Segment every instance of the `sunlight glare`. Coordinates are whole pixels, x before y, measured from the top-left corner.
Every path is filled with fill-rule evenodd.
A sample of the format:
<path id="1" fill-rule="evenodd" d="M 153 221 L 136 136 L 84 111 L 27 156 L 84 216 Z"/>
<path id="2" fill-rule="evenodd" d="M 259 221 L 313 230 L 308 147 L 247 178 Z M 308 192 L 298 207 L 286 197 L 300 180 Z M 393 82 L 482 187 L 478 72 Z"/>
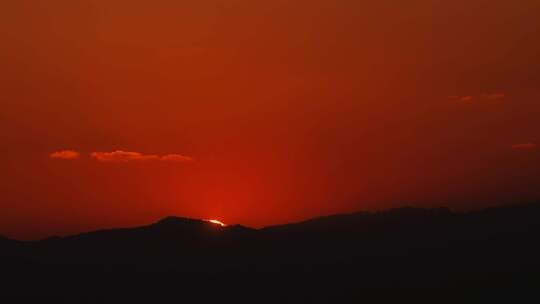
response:
<path id="1" fill-rule="evenodd" d="M 209 222 L 214 224 L 219 225 L 222 227 L 225 227 L 228 226 L 220 221 L 216 220 L 206 220 Z"/>

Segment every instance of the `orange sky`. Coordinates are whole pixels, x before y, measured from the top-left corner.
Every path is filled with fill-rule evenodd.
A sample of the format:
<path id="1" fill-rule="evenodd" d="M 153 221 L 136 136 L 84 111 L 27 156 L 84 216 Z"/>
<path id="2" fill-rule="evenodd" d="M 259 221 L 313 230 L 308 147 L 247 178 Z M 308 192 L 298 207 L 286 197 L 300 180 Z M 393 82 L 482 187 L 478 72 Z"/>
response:
<path id="1" fill-rule="evenodd" d="M 167 215 L 207 218 L 259 227 L 333 213 L 386 208 L 403 205 L 472 208 L 540 198 L 540 42 L 540 2 L 536 0 L 507 1 L 485 0 L 365 0 L 226 0 L 173 1 L 169 0 L 89 0 L 71 1 L 19 0 L 0 2 L 0 137 L 2 144 L 0 163 L 0 234 L 27 239 L 110 227 L 145 224 Z"/>

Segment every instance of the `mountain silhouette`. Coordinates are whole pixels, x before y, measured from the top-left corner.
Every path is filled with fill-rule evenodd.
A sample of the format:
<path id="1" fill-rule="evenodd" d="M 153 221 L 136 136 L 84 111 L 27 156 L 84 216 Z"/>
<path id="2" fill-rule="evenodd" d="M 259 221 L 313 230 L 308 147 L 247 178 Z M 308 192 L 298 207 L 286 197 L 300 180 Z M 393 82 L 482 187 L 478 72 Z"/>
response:
<path id="1" fill-rule="evenodd" d="M 327 299 L 336 300 L 336 293 L 348 298 L 361 290 L 386 290 L 493 288 L 510 289 L 533 287 L 540 272 L 539 253 L 540 203 L 492 208 L 471 212 L 453 212 L 445 208 L 424 209 L 416 208 L 402 208 L 379 212 L 366 212 L 322 217 L 298 223 L 254 229 L 238 225 L 222 227 L 207 221 L 175 217 L 167 217 L 153 224 L 140 227 L 104 230 L 31 242 L 22 242 L 0 238 L 3 272 L 23 281 L 26 288 L 36 288 L 48 295 L 55 295 L 55 286 L 62 286 L 62 297 L 84 294 L 88 286 L 92 286 L 92 296 L 101 296 L 110 300 L 116 296 L 134 302 L 143 301 L 142 293 L 153 298 L 170 294 L 171 290 L 163 291 L 167 286 L 188 296 L 220 298 L 221 293 L 241 288 L 241 294 L 249 298 L 271 286 L 277 286 L 266 296 L 277 297 L 301 296 L 302 301 L 323 302 Z"/>

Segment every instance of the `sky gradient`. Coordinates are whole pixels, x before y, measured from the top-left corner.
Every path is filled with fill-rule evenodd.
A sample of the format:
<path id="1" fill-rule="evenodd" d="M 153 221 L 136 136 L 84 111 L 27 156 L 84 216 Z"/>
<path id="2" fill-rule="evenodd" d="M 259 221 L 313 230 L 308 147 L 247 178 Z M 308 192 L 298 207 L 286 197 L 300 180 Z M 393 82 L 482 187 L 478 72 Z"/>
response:
<path id="1" fill-rule="evenodd" d="M 460 0 L 413 0 L 409 1 L 373 0 L 226 0 L 173 1 L 169 0 L 91 0 L 69 1 L 19 0 L 0 2 L 0 137 L 2 144 L 0 163 L 0 234 L 23 239 L 68 234 L 94 229 L 145 224 L 167 215 L 212 219 L 258 227 L 300 220 L 320 215 L 403 206 L 443 206 L 466 209 L 540 199 L 540 37 L 540 1 Z"/>

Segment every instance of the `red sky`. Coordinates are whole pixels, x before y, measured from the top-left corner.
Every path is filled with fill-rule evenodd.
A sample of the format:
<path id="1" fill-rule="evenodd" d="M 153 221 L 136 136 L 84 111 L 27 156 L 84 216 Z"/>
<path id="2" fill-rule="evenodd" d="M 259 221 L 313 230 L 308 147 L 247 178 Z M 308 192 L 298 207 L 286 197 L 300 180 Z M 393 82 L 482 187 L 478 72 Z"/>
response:
<path id="1" fill-rule="evenodd" d="M 25 240 L 102 228 L 145 224 L 167 215 L 214 219 L 258 227 L 333 213 L 380 209 L 406 205 L 473 208 L 540 199 L 540 41 L 540 2 L 536 0 L 507 1 L 487 0 L 364 0 L 226 0 L 173 1 L 169 0 L 90 0 L 70 1 L 20 0 L 0 2 L 0 17 L 0 233 Z"/>

